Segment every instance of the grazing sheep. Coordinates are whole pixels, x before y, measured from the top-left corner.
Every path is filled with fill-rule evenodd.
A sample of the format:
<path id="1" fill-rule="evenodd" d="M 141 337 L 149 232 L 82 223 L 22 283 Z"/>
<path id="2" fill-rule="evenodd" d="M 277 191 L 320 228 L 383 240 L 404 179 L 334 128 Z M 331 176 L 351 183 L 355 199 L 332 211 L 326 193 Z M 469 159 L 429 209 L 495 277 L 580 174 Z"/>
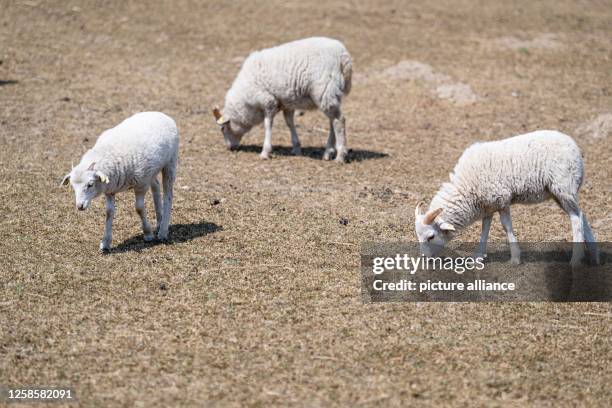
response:
<path id="1" fill-rule="evenodd" d="M 492 142 L 476 143 L 464 151 L 450 176 L 450 182 L 444 183 L 433 199 L 426 214 L 421 209 L 422 202 L 417 205 L 415 212 L 415 230 L 424 255 L 434 255 L 453 237 L 455 232 L 478 220 L 482 220 L 482 232 L 477 256 L 484 256 L 492 217 L 498 211 L 511 248 L 511 263 L 520 264 L 520 251 L 513 232 L 510 211 L 511 204 L 519 203 L 528 204 L 541 202 L 552 197 L 570 217 L 574 243 L 571 265 L 577 267 L 584 255 L 583 243 L 586 239 L 592 261 L 598 264 L 599 258 L 596 242 L 587 220 L 578 203 L 578 192 L 584 176 L 581 152 L 572 138 L 559 132 L 543 130 Z"/>
<path id="2" fill-rule="evenodd" d="M 100 246 L 101 251 L 110 250 L 112 239 L 112 223 L 115 212 L 115 193 L 133 188 L 136 196 L 135 207 L 141 219 L 145 242 L 153 239 L 151 227 L 147 219 L 144 201 L 145 194 L 151 187 L 157 222 L 157 238 L 163 240 L 167 239 L 173 199 L 173 185 L 176 174 L 179 139 L 177 126 L 173 119 L 160 112 L 142 112 L 134 115 L 101 134 L 93 148 L 87 151 L 82 158 L 80 164 L 72 168 L 71 172 L 65 176 L 61 184 L 66 185 L 70 182 L 76 194 L 76 205 L 79 210 L 86 210 L 93 199 L 101 194 L 106 195 L 106 222 L 104 236 Z M 163 207 L 160 192 L 160 184 L 156 175 L 161 171 L 163 178 Z"/>
<path id="3" fill-rule="evenodd" d="M 344 162 L 347 154 L 345 126 L 345 119 L 341 110 L 342 97 L 349 94 L 351 86 L 352 64 L 351 56 L 341 42 L 328 38 L 315 37 L 296 41 L 252 53 L 244 62 L 240 71 L 232 86 L 226 94 L 223 115 L 216 107 L 213 111 L 217 124 L 221 127 L 227 147 L 234 150 L 239 144 L 244 134 L 259 123 L 264 122 L 265 137 L 261 158 L 267 160 L 272 149 L 271 138 L 273 119 L 277 112 L 283 111 L 285 121 L 290 130 L 293 154 L 301 154 L 301 148 L 294 122 L 294 114 L 296 109 L 306 110 L 319 109 L 329 118 L 330 126 L 328 141 L 323 158 L 329 160 L 336 149 L 336 162 Z"/>

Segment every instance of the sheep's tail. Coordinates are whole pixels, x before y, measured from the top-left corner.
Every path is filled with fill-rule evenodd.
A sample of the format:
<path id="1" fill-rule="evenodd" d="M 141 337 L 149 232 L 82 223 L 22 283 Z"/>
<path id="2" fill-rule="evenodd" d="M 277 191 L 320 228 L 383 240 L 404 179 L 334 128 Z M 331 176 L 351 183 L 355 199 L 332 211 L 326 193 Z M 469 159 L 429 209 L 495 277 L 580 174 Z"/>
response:
<path id="1" fill-rule="evenodd" d="M 341 56 L 340 66 L 342 75 L 344 80 L 344 85 L 342 91 L 345 96 L 349 94 L 351 89 L 352 81 L 352 58 L 348 52 L 344 52 Z"/>

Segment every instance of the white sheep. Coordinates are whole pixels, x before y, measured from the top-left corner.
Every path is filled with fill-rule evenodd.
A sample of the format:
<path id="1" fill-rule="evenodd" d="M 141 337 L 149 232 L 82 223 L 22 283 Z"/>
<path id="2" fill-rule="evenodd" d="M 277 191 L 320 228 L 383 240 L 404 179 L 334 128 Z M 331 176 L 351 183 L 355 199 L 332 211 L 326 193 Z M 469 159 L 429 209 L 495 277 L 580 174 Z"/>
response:
<path id="1" fill-rule="evenodd" d="M 151 227 L 147 219 L 144 201 L 145 194 L 151 187 L 157 222 L 157 238 L 163 240 L 167 239 L 173 199 L 173 185 L 176 175 L 179 139 L 177 126 L 173 119 L 160 112 L 143 112 L 135 114 L 115 127 L 107 130 L 101 134 L 93 148 L 86 152 L 77 166 L 72 168 L 71 172 L 64 177 L 61 185 L 71 184 L 76 194 L 76 205 L 79 210 L 86 210 L 93 199 L 102 194 L 106 195 L 106 222 L 103 240 L 99 246 L 102 251 L 110 250 L 112 239 L 112 223 L 115 212 L 115 193 L 133 188 L 135 192 L 135 208 L 141 219 L 145 242 L 153 239 Z M 160 192 L 160 184 L 156 175 L 161 171 L 163 178 L 163 207 Z"/>
<path id="2" fill-rule="evenodd" d="M 571 265 L 577 267 L 584 255 L 583 243 L 586 239 L 592 261 L 598 264 L 599 258 L 596 242 L 587 220 L 578 203 L 578 192 L 584 177 L 582 155 L 577 145 L 571 137 L 556 131 L 542 130 L 497 141 L 474 144 L 464 151 L 450 176 L 450 182 L 444 183 L 433 199 L 426 214 L 421 210 L 422 202 L 417 205 L 415 212 L 415 229 L 423 254 L 430 256 L 435 255 L 454 235 L 459 230 L 478 220 L 482 220 L 482 232 L 477 256 L 484 256 L 492 217 L 498 211 L 510 245 L 512 263 L 520 264 L 520 251 L 513 232 L 510 211 L 511 204 L 519 203 L 526 204 L 538 203 L 552 197 L 570 217 L 574 243 Z"/>
<path id="3" fill-rule="evenodd" d="M 244 62 L 238 75 L 226 95 L 222 115 L 216 107 L 213 111 L 217 124 L 221 127 L 227 147 L 234 150 L 239 144 L 244 134 L 259 123 L 264 122 L 265 136 L 261 158 L 268 159 L 272 150 L 271 137 L 273 118 L 277 112 L 283 111 L 285 121 L 290 130 L 293 154 L 301 154 L 301 148 L 294 122 L 294 114 L 296 109 L 306 110 L 319 109 L 328 117 L 330 124 L 329 136 L 323 159 L 329 160 L 336 149 L 336 162 L 344 162 L 347 154 L 345 126 L 345 119 L 341 110 L 342 97 L 350 93 L 352 70 L 352 58 L 342 42 L 329 38 L 313 37 L 284 44 L 252 53 Z"/>

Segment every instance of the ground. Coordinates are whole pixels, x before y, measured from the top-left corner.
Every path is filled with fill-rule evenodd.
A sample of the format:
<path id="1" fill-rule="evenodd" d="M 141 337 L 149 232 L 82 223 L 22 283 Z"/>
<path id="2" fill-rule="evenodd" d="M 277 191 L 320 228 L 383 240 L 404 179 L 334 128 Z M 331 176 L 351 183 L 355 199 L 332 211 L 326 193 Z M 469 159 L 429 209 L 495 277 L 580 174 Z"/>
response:
<path id="1" fill-rule="evenodd" d="M 575 137 L 584 155 L 587 170 L 580 201 L 600 241 L 612 240 L 611 223 L 612 3 L 608 1 L 479 2 L 475 1 L 395 2 L 298 1 L 258 2 L 146 2 L 2 1 L 0 17 L 0 231 L 0 385 L 63 385 L 75 387 L 82 406 L 307 406 L 352 405 L 607 406 L 612 398 L 612 309 L 608 303 L 421 303 L 365 304 L 360 295 L 359 253 L 362 242 L 412 240 L 415 203 L 432 197 L 465 147 L 477 140 L 492 140 L 542 128 L 558 129 Z M 344 102 L 351 162 L 345 165 L 321 160 L 328 124 L 322 113 L 309 112 L 297 119 L 305 156 L 290 156 L 290 134 L 279 116 L 273 132 L 274 159 L 259 160 L 264 130 L 255 127 L 239 152 L 227 152 L 210 110 L 222 101 L 245 56 L 256 49 L 315 34 L 341 39 L 355 58 L 352 94 Z M 182 136 L 170 244 L 144 244 L 131 192 L 118 196 L 112 254 L 102 255 L 97 251 L 103 228 L 103 199 L 86 212 L 76 211 L 73 192 L 58 183 L 103 130 L 142 110 L 161 110 L 176 119 Z M 515 229 L 520 241 L 571 240 L 569 220 L 553 202 L 513 209 Z M 462 233 L 460 240 L 477 240 L 477 225 Z M 505 239 L 496 216 L 491 238 Z"/>

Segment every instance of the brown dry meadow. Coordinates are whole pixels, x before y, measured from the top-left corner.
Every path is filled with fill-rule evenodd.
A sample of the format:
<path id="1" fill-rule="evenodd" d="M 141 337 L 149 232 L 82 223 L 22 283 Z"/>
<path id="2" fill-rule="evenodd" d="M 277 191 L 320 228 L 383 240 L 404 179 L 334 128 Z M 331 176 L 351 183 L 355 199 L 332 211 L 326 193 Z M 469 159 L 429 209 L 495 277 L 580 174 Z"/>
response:
<path id="1" fill-rule="evenodd" d="M 74 386 L 82 406 L 410 406 L 608 406 L 612 398 L 612 307 L 606 303 L 363 304 L 360 295 L 359 253 L 361 242 L 412 239 L 414 206 L 419 199 L 431 198 L 465 147 L 477 140 L 491 140 L 549 127 L 573 135 L 585 155 L 586 180 L 581 192 L 582 205 L 600 241 L 611 241 L 612 1 L 461 1 L 378 2 L 374 1 L 164 2 L 0 0 L 0 336 L 0 385 Z M 346 166 L 320 160 L 328 126 L 323 114 L 310 112 L 297 119 L 305 156 L 291 157 L 289 133 L 279 115 L 273 137 L 275 157 L 266 163 L 258 158 L 264 131 L 254 128 L 240 152 L 227 152 L 209 109 L 221 102 L 244 57 L 252 50 L 315 34 L 340 38 L 355 57 L 353 91 L 344 103 L 351 160 Z M 118 196 L 113 253 L 103 256 L 97 251 L 103 228 L 103 199 L 83 214 L 75 209 L 73 192 L 57 184 L 101 132 L 137 111 L 160 110 L 175 118 L 181 131 L 181 152 L 170 243 L 144 245 L 131 193 Z M 514 207 L 514 224 L 519 240 L 570 240 L 568 217 L 551 202 L 531 207 Z M 497 218 L 492 227 L 492 239 L 505 239 Z M 463 233 L 461 240 L 477 240 L 477 225 Z"/>

